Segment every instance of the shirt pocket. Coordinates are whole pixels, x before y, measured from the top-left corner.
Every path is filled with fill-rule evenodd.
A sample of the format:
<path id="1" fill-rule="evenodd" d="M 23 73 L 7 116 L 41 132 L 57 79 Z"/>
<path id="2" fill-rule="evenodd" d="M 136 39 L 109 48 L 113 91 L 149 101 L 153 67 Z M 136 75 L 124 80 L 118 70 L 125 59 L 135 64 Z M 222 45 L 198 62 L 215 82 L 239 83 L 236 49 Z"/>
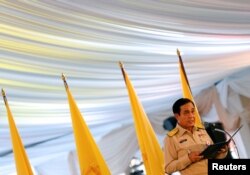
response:
<path id="1" fill-rule="evenodd" d="M 202 133 L 198 133 L 198 138 L 200 143 L 203 144 L 208 145 L 212 144 L 211 140 L 206 133 L 200 132 Z"/>
<path id="2" fill-rule="evenodd" d="M 184 137 L 182 137 L 178 139 L 178 145 L 177 143 L 178 147 L 177 152 L 178 152 L 178 156 L 184 156 L 182 155 L 187 154 L 190 146 L 191 143 L 192 145 L 190 138 Z"/>

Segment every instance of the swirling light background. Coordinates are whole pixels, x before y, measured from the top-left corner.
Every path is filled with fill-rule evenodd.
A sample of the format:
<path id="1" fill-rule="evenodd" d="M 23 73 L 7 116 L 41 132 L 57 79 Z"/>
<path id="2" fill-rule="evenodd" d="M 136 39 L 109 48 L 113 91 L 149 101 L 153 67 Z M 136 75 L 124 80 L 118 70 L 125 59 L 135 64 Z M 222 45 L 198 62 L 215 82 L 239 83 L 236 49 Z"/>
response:
<path id="1" fill-rule="evenodd" d="M 227 77 L 250 68 L 250 2 L 242 0 L 237 1 L 229 0 L 212 0 L 205 2 L 194 0 L 157 1 L 145 0 L 130 1 L 116 0 L 53 0 L 28 0 L 1 0 L 0 7 L 0 41 L 0 85 L 6 92 L 10 107 L 24 144 L 33 146 L 25 149 L 35 170 L 41 174 L 68 174 L 72 173 L 66 160 L 75 148 L 73 139 L 69 109 L 66 94 L 61 76 L 62 72 L 66 75 L 68 84 L 79 107 L 97 142 L 104 139 L 109 132 L 122 130 L 126 131 L 126 126 L 133 133 L 133 123 L 128 96 L 118 62 L 122 61 L 144 107 L 154 125 L 159 128 L 165 118 L 171 115 L 171 106 L 175 99 L 181 96 L 181 90 L 176 49 L 180 49 L 193 93 L 197 94 L 202 90 Z M 0 101 L 0 174 L 11 174 L 15 171 L 4 101 Z M 122 173 L 128 164 L 125 160 L 120 166 L 114 162 L 110 152 L 106 152 L 105 156 L 114 174 Z M 138 147 L 134 136 L 134 146 L 127 158 L 129 160 Z M 128 144 L 130 137 L 123 137 Z M 100 146 L 104 153 L 106 146 Z M 51 160 L 58 163 L 50 165 Z M 117 140 L 113 140 L 114 146 Z"/>

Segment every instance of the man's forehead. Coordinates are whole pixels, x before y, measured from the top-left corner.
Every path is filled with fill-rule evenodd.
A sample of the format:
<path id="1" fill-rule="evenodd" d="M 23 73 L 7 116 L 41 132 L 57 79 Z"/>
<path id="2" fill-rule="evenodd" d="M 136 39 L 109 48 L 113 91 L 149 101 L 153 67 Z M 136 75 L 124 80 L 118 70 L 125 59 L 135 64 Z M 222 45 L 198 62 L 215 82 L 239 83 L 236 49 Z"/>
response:
<path id="1" fill-rule="evenodd" d="M 182 106 L 181 105 L 181 110 L 184 110 L 182 111 L 186 110 L 184 111 L 189 110 L 195 109 L 194 108 L 194 107 L 192 103 L 188 103 L 186 104 Z"/>

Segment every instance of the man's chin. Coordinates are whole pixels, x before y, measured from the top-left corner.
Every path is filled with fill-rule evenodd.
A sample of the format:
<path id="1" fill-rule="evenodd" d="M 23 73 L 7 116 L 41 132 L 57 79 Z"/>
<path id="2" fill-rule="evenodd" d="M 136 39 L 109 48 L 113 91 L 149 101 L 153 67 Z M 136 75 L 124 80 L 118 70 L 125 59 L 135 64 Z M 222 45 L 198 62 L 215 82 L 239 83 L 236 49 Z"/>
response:
<path id="1" fill-rule="evenodd" d="M 190 122 L 189 125 L 191 127 L 195 125 L 195 122 Z"/>

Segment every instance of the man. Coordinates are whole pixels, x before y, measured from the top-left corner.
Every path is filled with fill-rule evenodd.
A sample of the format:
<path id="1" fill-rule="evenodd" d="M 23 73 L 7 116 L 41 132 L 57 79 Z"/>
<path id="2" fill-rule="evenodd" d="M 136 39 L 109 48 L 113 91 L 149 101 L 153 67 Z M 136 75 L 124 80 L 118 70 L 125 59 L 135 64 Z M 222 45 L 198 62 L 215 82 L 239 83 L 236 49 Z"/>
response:
<path id="1" fill-rule="evenodd" d="M 203 158 L 200 154 L 209 144 L 213 144 L 212 140 L 209 136 L 204 128 L 200 128 L 195 126 L 195 107 L 193 102 L 189 99 L 185 98 L 181 98 L 174 103 L 172 108 L 174 114 L 177 121 L 177 125 L 174 129 L 169 132 L 164 141 L 164 152 L 165 168 L 165 172 L 168 174 L 178 171 L 183 175 L 208 175 L 208 160 Z M 224 158 L 227 153 L 227 148 L 223 148 L 218 154 L 216 158 Z"/>

